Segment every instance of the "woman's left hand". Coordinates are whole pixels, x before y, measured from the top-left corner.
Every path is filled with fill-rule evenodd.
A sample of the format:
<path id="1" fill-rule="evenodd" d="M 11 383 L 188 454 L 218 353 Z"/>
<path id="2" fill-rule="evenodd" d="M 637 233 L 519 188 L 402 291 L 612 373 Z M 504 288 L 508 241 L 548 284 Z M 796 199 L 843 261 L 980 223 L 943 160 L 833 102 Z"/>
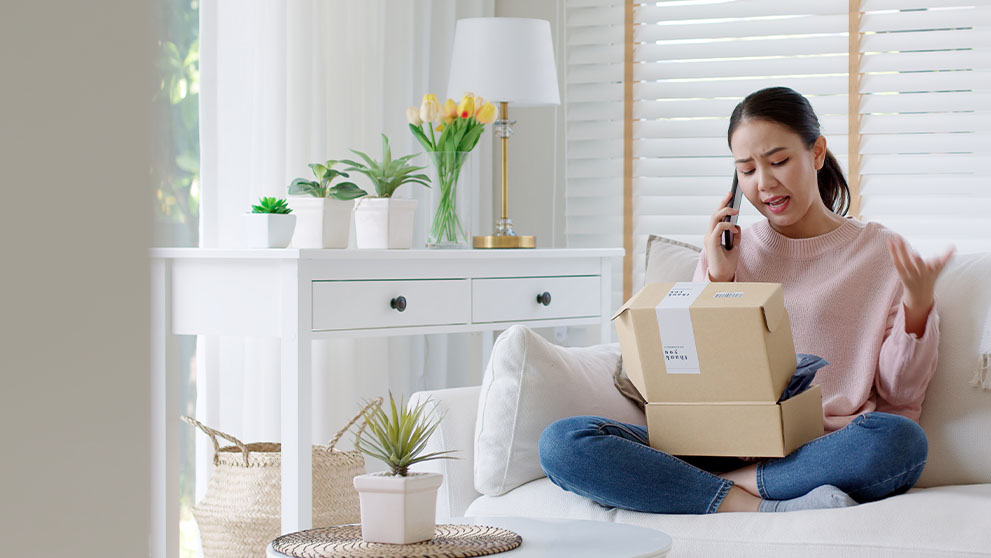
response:
<path id="1" fill-rule="evenodd" d="M 935 282 L 954 252 L 952 247 L 945 254 L 932 260 L 926 261 L 909 247 L 901 237 L 888 240 L 889 252 L 896 270 L 904 287 L 902 301 L 905 306 L 906 316 L 906 330 L 921 335 L 930 310 L 934 302 L 934 290 Z"/>

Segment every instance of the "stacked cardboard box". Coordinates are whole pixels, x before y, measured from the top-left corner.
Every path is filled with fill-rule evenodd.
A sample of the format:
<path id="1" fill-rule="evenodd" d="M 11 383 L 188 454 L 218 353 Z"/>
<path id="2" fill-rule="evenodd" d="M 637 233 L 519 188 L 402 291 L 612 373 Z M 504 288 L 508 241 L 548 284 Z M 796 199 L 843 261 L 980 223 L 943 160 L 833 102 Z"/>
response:
<path id="1" fill-rule="evenodd" d="M 783 402 L 777 402 L 796 369 L 796 356 L 782 286 L 774 283 L 655 283 L 646 285 L 612 316 L 618 332 L 626 372 L 645 400 L 649 445 L 674 455 L 782 457 L 823 433 L 821 393 L 817 385 Z"/>

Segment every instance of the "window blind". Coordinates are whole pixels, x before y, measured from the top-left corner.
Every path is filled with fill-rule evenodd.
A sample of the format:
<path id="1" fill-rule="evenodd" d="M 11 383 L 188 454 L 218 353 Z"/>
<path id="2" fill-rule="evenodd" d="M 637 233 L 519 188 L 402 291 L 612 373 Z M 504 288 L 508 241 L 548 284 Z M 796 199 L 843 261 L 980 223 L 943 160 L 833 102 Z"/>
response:
<path id="1" fill-rule="evenodd" d="M 624 243 L 623 231 L 624 91 L 625 7 L 624 0 L 566 0 L 564 9 L 566 42 L 564 61 L 565 68 L 564 107 L 566 123 L 566 144 L 565 236 L 568 248 L 622 247 Z M 622 262 L 617 261 L 613 269 L 613 308 L 620 307 L 622 300 Z"/>
<path id="2" fill-rule="evenodd" d="M 950 0 L 867 0 L 862 3 L 861 34 L 860 136 L 862 211 L 864 219 L 878 221 L 902 234 L 920 253 L 934 255 L 953 243 L 961 253 L 991 249 L 991 36 L 991 3 L 957 2 Z"/>

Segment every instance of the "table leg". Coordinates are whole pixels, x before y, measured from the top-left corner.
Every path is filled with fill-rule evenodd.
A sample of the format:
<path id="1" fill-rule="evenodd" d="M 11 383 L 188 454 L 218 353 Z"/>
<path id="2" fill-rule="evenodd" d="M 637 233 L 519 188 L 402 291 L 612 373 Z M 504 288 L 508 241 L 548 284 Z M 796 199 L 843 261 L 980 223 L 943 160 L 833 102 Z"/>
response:
<path id="1" fill-rule="evenodd" d="M 611 321 L 611 317 L 614 310 L 612 302 L 612 282 L 613 274 L 612 260 L 608 258 L 602 258 L 600 275 L 601 319 L 599 330 L 599 339 L 598 343 L 611 343 L 613 340 L 613 325 Z"/>
<path id="2" fill-rule="evenodd" d="M 470 371 L 467 378 L 469 385 L 480 385 L 489 362 L 491 355 L 494 340 L 495 332 L 490 329 L 485 331 L 473 332 L 468 335 L 470 341 L 468 355 L 468 365 Z"/>
<path id="3" fill-rule="evenodd" d="M 179 383 L 177 375 L 169 370 L 174 361 L 177 348 L 171 325 L 171 311 L 172 261 L 157 259 L 151 263 L 151 364 L 151 437 L 152 441 L 151 469 L 151 516 L 152 520 L 151 539 L 151 558 L 179 558 L 179 445 L 178 438 L 179 418 Z"/>
<path id="4" fill-rule="evenodd" d="M 282 530 L 284 534 L 312 528 L 312 462 L 311 458 L 312 434 L 312 411 L 311 407 L 312 387 L 311 365 L 312 361 L 310 306 L 312 295 L 309 283 L 300 273 L 297 260 L 283 263 L 282 278 L 282 314 L 283 330 L 281 344 L 281 383 L 282 505 Z"/>

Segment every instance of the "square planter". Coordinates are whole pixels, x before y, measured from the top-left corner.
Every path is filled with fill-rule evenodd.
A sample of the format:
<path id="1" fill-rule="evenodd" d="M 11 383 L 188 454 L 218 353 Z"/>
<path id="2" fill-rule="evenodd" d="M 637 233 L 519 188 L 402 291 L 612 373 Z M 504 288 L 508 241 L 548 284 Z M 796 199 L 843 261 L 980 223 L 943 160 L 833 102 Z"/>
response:
<path id="1" fill-rule="evenodd" d="M 275 214 L 247 213 L 241 215 L 242 230 L 245 246 L 251 248 L 287 248 L 292 238 L 297 216 L 290 214 Z"/>
<path id="2" fill-rule="evenodd" d="M 433 539 L 436 524 L 435 520 L 437 493 L 444 477 L 436 473 L 410 473 L 407 477 L 394 476 L 389 472 L 360 475 L 354 478 L 354 485 L 359 494 L 363 541 L 394 544 L 407 544 Z"/>
<path id="3" fill-rule="evenodd" d="M 418 200 L 383 198 L 358 198 L 355 203 L 355 214 L 356 246 L 360 249 L 410 249 L 412 242 L 413 222 Z"/>
<path id="4" fill-rule="evenodd" d="M 297 218 L 296 229 L 292 239 L 292 246 L 296 248 L 325 248 L 342 249 L 347 248 L 348 244 L 351 220 L 355 200 L 340 200 L 329 198 L 318 198 L 310 196 L 289 196 L 288 202 Z"/>

